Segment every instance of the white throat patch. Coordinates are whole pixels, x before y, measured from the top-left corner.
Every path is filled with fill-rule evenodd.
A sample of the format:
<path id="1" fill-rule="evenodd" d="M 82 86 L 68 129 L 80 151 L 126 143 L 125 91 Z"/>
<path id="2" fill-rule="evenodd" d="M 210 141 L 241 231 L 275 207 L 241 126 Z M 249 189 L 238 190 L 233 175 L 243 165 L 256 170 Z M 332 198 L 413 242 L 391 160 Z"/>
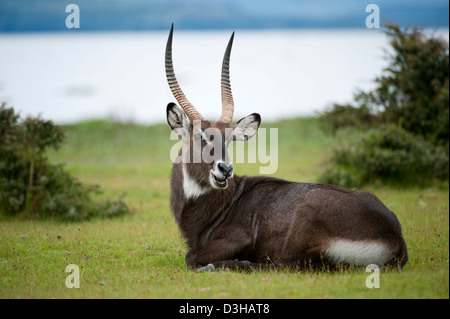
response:
<path id="1" fill-rule="evenodd" d="M 184 164 L 182 165 L 183 181 L 183 186 L 185 197 L 188 199 L 195 199 L 211 190 L 211 188 L 209 187 L 203 187 L 198 184 L 195 180 L 190 177 L 185 168 Z"/>

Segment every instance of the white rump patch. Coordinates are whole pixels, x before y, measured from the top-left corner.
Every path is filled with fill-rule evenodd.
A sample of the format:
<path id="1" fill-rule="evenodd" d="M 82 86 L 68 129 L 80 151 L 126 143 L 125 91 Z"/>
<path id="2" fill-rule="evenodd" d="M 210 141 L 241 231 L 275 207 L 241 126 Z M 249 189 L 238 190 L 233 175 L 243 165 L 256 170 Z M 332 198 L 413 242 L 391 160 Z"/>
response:
<path id="1" fill-rule="evenodd" d="M 364 265 L 375 264 L 380 266 L 388 262 L 392 259 L 393 255 L 390 249 L 385 244 L 378 242 L 374 242 L 342 240 L 334 240 L 324 251 L 324 255 L 327 259 L 336 264 L 343 263 L 354 265 Z"/>
<path id="2" fill-rule="evenodd" d="M 185 197 L 188 199 L 195 199 L 204 194 L 208 192 L 211 189 L 208 187 L 202 187 L 193 179 L 189 176 L 183 164 L 182 166 L 183 180 L 183 186 Z"/>

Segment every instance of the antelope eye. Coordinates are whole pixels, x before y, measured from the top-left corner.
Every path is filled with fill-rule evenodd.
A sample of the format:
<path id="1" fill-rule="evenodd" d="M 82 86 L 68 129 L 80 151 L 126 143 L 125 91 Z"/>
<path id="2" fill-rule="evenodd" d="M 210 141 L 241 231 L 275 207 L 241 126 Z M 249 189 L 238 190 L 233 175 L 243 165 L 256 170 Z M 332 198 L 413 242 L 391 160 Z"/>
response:
<path id="1" fill-rule="evenodd" d="M 203 141 L 207 142 L 203 133 L 196 133 L 198 134 L 194 134 L 194 139 L 198 141 Z"/>
<path id="2" fill-rule="evenodd" d="M 208 138 L 208 136 L 205 136 L 203 133 L 201 136 L 201 140 L 207 142 L 212 142 L 214 140 L 214 136 L 212 136 Z"/>
<path id="3" fill-rule="evenodd" d="M 202 141 L 209 142 L 210 140 L 207 135 L 206 135 L 204 131 L 200 131 L 197 135 L 197 138 L 201 140 Z"/>

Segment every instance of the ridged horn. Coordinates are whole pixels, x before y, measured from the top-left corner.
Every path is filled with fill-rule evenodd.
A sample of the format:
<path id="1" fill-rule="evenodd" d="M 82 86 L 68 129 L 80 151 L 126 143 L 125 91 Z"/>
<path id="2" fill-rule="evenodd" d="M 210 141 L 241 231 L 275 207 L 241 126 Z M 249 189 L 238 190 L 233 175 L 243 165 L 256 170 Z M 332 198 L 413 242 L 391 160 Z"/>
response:
<path id="1" fill-rule="evenodd" d="M 234 36 L 235 33 L 233 32 L 226 49 L 224 56 L 222 65 L 221 84 L 222 111 L 219 121 L 226 123 L 231 123 L 234 111 L 234 103 L 231 89 L 230 80 L 230 74 L 229 70 L 230 62 L 230 57 Z"/>
<path id="2" fill-rule="evenodd" d="M 204 119 L 203 117 L 188 100 L 182 91 L 175 76 L 172 57 L 172 49 L 173 27 L 173 22 L 167 42 L 165 54 L 165 68 L 167 80 L 170 88 L 174 96 L 179 104 L 185 112 L 188 117 L 192 122 L 196 120 L 200 120 Z"/>

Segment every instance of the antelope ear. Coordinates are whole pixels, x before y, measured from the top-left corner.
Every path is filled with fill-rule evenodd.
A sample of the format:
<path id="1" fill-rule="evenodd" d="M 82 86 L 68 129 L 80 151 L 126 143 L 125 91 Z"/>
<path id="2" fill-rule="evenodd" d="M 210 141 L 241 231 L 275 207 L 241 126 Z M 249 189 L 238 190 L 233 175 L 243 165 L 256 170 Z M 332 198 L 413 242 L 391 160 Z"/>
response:
<path id="1" fill-rule="evenodd" d="M 180 138 L 185 139 L 189 139 L 190 122 L 188 118 L 182 109 L 178 107 L 175 103 L 169 103 L 166 110 L 167 114 L 167 121 L 173 132 L 177 134 Z"/>
<path id="2" fill-rule="evenodd" d="M 256 134 L 261 122 L 261 118 L 259 114 L 255 113 L 243 118 L 236 123 L 230 127 L 233 129 L 232 136 L 233 140 L 238 141 L 246 141 L 253 137 Z"/>

